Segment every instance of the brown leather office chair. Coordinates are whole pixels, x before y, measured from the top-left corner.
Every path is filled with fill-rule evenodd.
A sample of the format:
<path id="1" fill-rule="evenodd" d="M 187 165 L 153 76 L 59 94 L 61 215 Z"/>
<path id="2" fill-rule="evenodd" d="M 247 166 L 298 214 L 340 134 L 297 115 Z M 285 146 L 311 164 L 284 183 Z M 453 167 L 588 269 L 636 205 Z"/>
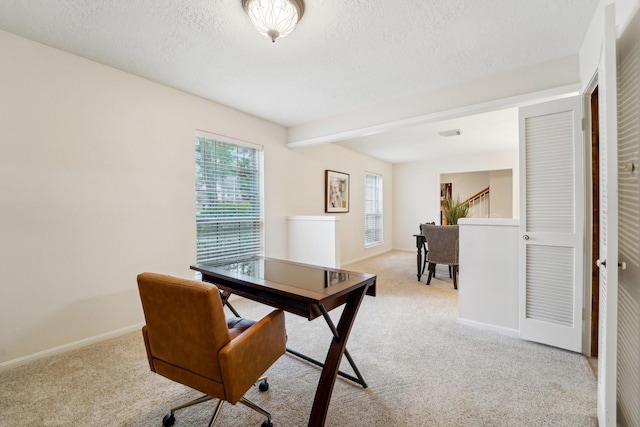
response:
<path id="1" fill-rule="evenodd" d="M 165 427 L 173 425 L 175 421 L 174 411 L 215 398 L 219 400 L 208 426 L 213 425 L 220 411 L 223 400 L 235 404 L 239 402 L 267 417 L 261 427 L 272 427 L 271 414 L 242 396 L 252 385 L 261 380 L 260 391 L 266 391 L 268 384 L 262 374 L 285 352 L 286 338 L 284 313 L 280 310 L 275 310 L 257 322 L 235 317 L 226 318 L 218 289 L 214 285 L 152 273 L 141 273 L 137 278 L 146 324 L 142 330 L 151 370 L 165 377 L 205 393 L 202 397 L 171 409 L 162 421 Z"/>
<path id="2" fill-rule="evenodd" d="M 422 230 L 427 242 L 428 248 L 428 272 L 427 284 L 430 284 L 431 279 L 435 274 L 435 268 L 437 264 L 449 265 L 453 281 L 454 289 L 457 289 L 458 255 L 459 256 L 459 225 L 449 225 L 443 226 L 423 224 Z"/>

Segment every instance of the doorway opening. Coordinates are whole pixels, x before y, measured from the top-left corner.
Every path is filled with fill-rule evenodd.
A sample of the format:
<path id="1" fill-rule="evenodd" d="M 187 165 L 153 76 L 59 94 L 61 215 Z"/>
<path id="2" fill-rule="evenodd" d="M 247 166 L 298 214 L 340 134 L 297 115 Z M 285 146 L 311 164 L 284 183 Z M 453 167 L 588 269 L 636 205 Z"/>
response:
<path id="1" fill-rule="evenodd" d="M 514 212 L 514 200 L 513 169 L 492 169 L 472 171 L 440 173 L 440 223 L 444 225 L 443 211 L 448 200 L 457 200 L 469 206 L 468 216 L 475 218 L 513 218 Z"/>

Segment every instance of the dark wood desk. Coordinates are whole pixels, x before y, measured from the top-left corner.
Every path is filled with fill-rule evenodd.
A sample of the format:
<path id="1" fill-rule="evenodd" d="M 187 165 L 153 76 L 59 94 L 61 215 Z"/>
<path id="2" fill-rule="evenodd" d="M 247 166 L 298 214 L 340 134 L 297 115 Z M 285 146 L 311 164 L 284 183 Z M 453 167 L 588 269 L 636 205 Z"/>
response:
<path id="1" fill-rule="evenodd" d="M 413 234 L 416 239 L 417 257 L 417 276 L 419 282 L 423 271 L 424 260 L 423 262 L 423 253 L 426 252 L 426 240 L 424 235 L 420 234 Z M 424 253 L 424 257 L 426 257 L 426 253 Z"/>
<path id="2" fill-rule="evenodd" d="M 203 280 L 214 284 L 224 292 L 236 294 L 249 299 L 305 317 L 310 320 L 323 316 L 331 328 L 334 336 L 331 342 L 322 370 L 309 419 L 309 426 L 324 426 L 333 389 L 343 354 L 348 358 L 360 380 L 361 378 L 346 349 L 347 340 L 361 303 L 365 295 L 376 296 L 376 275 L 325 268 L 263 257 L 255 257 L 250 259 L 214 264 L 196 264 L 191 269 L 201 272 Z M 346 304 L 336 328 L 328 315 L 329 311 L 344 304 Z M 366 387 L 363 380 L 361 384 Z"/>

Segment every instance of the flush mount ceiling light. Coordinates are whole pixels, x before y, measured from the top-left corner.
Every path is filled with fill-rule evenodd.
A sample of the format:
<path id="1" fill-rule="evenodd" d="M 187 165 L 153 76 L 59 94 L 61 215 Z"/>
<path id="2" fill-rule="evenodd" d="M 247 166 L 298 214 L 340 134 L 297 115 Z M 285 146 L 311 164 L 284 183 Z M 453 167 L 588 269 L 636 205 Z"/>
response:
<path id="1" fill-rule="evenodd" d="M 443 137 L 459 136 L 461 133 L 460 129 L 454 129 L 450 130 L 439 132 L 439 135 Z"/>
<path id="2" fill-rule="evenodd" d="M 304 12 L 304 0 L 242 0 L 243 7 L 254 27 L 262 34 L 270 38 L 274 42 L 279 37 L 284 37 L 288 35 L 294 30 L 296 25 L 301 18 Z"/>

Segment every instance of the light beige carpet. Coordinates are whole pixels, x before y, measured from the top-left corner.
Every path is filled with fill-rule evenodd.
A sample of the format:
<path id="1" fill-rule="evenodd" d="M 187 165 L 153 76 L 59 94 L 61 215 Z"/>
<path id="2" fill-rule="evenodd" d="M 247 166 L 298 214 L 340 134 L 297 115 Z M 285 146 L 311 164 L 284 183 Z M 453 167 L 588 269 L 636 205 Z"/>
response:
<path id="1" fill-rule="evenodd" d="M 596 426 L 596 381 L 586 358 L 577 354 L 457 324 L 457 294 L 449 280 L 435 279 L 430 286 L 416 280 L 414 253 L 393 252 L 347 267 L 378 275 L 378 297 L 365 297 L 347 347 L 370 386 L 366 389 L 339 378 L 335 385 L 326 426 L 572 426 Z M 195 397 L 200 394 L 150 372 L 140 332 L 131 334 L 0 371 L 0 426 L 161 426 L 161 419 L 171 406 Z M 275 426 L 305 427 L 319 376 L 319 368 L 286 354 L 269 371 L 270 390 L 264 394 L 253 388 L 246 396 L 271 412 Z M 323 360 L 332 336 L 322 318 L 311 321 L 287 314 L 288 346 Z M 260 426 L 263 417 L 241 405 L 225 404 L 216 426 Z M 209 402 L 177 412 L 175 427 L 206 426 L 215 403 Z M 271 309 L 246 300 L 238 300 L 233 305 L 245 317 L 259 318 Z M 339 309 L 330 313 L 337 322 Z M 350 370 L 346 361 L 342 369 Z"/>

